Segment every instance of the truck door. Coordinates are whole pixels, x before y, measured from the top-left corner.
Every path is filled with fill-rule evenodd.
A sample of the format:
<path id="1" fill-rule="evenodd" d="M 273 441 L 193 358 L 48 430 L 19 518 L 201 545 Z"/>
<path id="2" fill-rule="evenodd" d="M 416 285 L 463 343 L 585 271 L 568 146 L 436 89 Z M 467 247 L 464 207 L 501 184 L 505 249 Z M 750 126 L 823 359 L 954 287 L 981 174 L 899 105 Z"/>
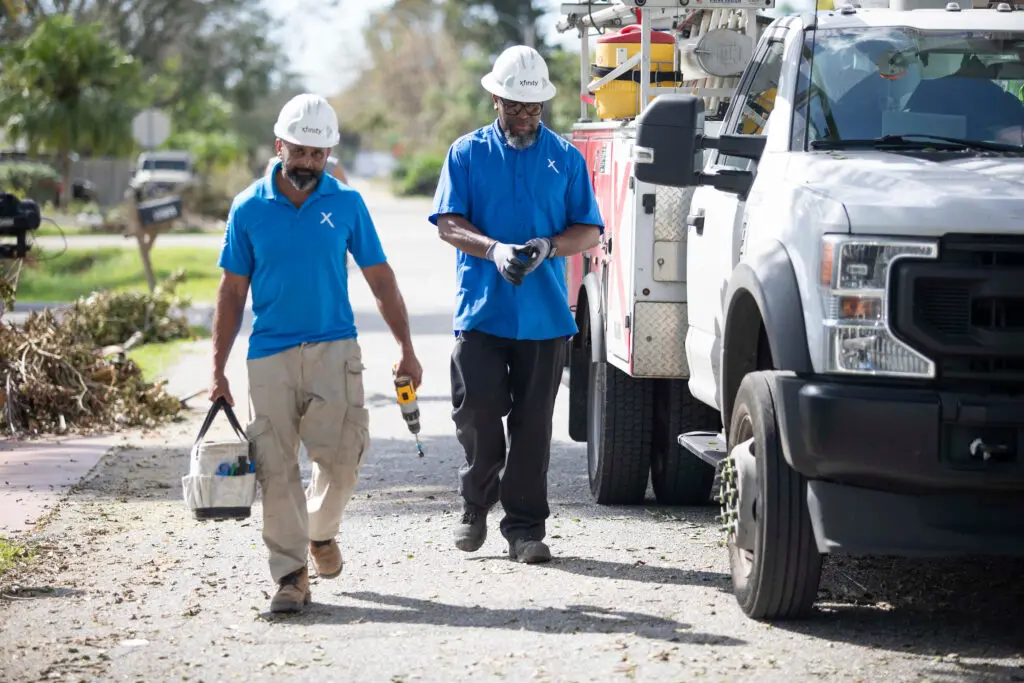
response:
<path id="1" fill-rule="evenodd" d="M 687 222 L 688 327 L 685 348 L 690 371 L 689 390 L 695 398 L 720 408 L 719 384 L 723 327 L 723 300 L 730 275 L 738 261 L 743 232 L 744 205 L 735 194 L 720 191 L 710 186 L 701 186 L 695 190 Z M 764 134 L 768 119 L 773 109 L 776 90 L 783 67 L 784 42 L 781 36 L 762 43 L 743 76 L 734 96 L 721 129 L 723 133 Z M 752 170 L 755 162 L 712 151 L 705 172 L 726 168 Z"/>

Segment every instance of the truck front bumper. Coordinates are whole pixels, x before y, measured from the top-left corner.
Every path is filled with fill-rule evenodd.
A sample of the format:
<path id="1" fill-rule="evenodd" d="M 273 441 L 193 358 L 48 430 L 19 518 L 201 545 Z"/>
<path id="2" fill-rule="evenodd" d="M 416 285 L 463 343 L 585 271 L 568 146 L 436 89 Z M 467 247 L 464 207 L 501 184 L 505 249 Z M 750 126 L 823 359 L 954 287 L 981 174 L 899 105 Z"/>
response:
<path id="1" fill-rule="evenodd" d="M 844 383 L 818 377 L 806 378 L 778 375 L 774 392 L 783 452 L 790 466 L 808 478 L 808 501 L 819 551 L 830 553 L 918 555 L 995 554 L 1024 556 L 1024 398 Z"/>

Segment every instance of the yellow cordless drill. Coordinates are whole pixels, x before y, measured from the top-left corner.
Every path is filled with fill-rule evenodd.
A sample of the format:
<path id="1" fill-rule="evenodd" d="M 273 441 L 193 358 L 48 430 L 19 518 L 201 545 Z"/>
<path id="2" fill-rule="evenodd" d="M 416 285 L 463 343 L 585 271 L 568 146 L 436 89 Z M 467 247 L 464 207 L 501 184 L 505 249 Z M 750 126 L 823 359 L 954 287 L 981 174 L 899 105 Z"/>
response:
<path id="1" fill-rule="evenodd" d="M 396 376 L 394 382 L 399 405 L 404 419 L 410 431 L 415 437 L 418 454 L 421 458 L 425 455 L 419 438 L 420 426 L 420 415 L 417 402 L 417 395 L 411 378 L 406 376 Z"/>

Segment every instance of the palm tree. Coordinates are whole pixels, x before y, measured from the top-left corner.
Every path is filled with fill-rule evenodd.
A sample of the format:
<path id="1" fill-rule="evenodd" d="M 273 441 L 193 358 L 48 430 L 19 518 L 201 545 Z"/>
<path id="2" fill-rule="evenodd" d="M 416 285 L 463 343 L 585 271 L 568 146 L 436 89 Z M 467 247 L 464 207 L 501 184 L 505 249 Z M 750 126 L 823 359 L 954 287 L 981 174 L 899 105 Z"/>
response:
<path id="1" fill-rule="evenodd" d="M 0 124 L 11 139 L 24 138 L 34 153 L 44 150 L 56 154 L 62 180 L 61 205 L 68 206 L 72 197 L 71 156 L 76 150 L 102 154 L 117 154 L 132 149 L 130 127 L 142 90 L 139 65 L 104 35 L 104 26 L 98 23 L 75 23 L 70 15 L 54 15 L 41 20 L 27 37 L 0 47 Z"/>

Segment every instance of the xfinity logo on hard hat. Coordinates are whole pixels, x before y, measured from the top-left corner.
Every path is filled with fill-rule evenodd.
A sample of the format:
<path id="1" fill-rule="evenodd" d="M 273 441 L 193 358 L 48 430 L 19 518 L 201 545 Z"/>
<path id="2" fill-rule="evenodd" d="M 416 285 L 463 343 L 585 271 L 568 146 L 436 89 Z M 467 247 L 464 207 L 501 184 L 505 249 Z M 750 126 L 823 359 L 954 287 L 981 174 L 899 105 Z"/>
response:
<path id="1" fill-rule="evenodd" d="M 539 81 L 533 80 L 520 80 L 520 87 L 530 86 L 535 87 L 539 85 Z"/>
<path id="2" fill-rule="evenodd" d="M 310 133 L 319 135 L 323 133 L 321 128 L 315 128 L 304 126 L 301 130 L 306 133 Z"/>

